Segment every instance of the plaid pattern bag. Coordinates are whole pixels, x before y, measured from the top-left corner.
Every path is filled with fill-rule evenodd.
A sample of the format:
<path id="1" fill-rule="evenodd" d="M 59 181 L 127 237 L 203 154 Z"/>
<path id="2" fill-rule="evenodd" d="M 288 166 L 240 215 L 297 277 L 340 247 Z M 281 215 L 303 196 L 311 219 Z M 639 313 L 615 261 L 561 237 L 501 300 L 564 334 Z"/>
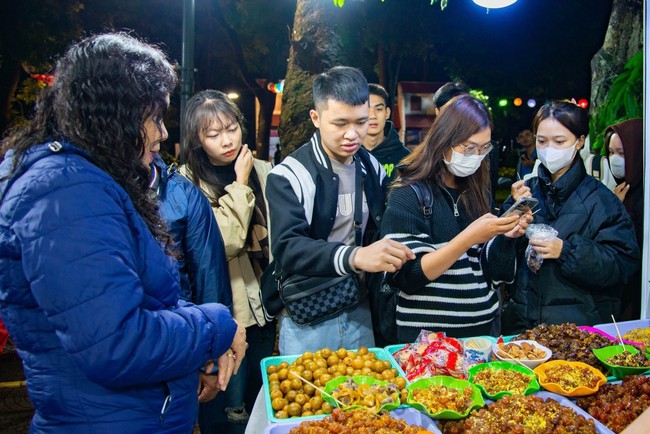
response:
<path id="1" fill-rule="evenodd" d="M 358 283 L 355 277 L 350 275 L 335 277 L 316 277 L 296 275 L 291 275 L 280 284 L 280 296 L 287 311 L 293 322 L 301 326 L 309 326 L 314 325 L 336 315 L 342 311 L 359 303 L 360 299 L 360 293 Z"/>

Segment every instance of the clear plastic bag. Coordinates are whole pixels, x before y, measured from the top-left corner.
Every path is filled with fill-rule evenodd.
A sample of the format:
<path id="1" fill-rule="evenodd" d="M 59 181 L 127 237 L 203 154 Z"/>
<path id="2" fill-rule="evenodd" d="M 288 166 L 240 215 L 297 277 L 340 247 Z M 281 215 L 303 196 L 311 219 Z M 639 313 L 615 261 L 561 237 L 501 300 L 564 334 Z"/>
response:
<path id="1" fill-rule="evenodd" d="M 526 231 L 526 235 L 529 240 L 536 239 L 534 240 L 549 241 L 556 237 L 559 233 L 552 227 L 545 224 L 530 224 Z M 534 250 L 533 246 L 529 244 L 525 252 L 526 263 L 531 271 L 537 273 L 541 267 L 543 260 L 542 256 Z"/>

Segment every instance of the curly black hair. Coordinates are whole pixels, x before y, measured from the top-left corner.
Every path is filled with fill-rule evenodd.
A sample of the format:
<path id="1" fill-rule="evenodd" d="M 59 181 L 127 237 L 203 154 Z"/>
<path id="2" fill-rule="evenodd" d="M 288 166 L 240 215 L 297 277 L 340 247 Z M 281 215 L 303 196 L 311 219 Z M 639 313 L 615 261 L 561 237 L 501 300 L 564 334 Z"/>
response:
<path id="1" fill-rule="evenodd" d="M 28 149 L 38 144 L 54 140 L 66 141 L 89 153 L 97 165 L 123 187 L 154 236 L 165 245 L 168 253 L 173 253 L 172 241 L 159 214 L 157 202 L 147 194 L 148 172 L 140 160 L 144 152 L 145 136 L 144 121 L 151 116 L 157 124 L 162 124 L 162 118 L 167 108 L 167 97 L 174 89 L 177 83 L 176 71 L 160 49 L 125 33 L 119 32 L 91 36 L 71 46 L 57 63 L 53 86 L 44 92 L 37 103 L 34 116 L 27 127 L 13 132 L 3 142 L 3 151 L 14 149 L 13 170 Z"/>

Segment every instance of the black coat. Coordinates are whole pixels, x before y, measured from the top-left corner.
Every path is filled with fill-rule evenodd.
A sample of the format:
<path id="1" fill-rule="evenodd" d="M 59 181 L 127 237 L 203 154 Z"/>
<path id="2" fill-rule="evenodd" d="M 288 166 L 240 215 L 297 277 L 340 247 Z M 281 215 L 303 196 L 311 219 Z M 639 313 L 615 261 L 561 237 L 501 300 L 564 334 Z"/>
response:
<path id="1" fill-rule="evenodd" d="M 545 223 L 556 229 L 564 244 L 559 259 L 545 259 L 537 275 L 526 266 L 524 253 L 528 240 L 524 236 L 518 244 L 519 269 L 510 300 L 505 307 L 503 321 L 504 333 L 510 334 L 531 328 L 541 323 L 556 324 L 571 322 L 581 325 L 591 325 L 611 321 L 611 314 L 617 316 L 620 312 L 623 287 L 640 265 L 640 256 L 631 219 L 620 201 L 609 189 L 596 179 L 587 175 L 581 160 L 577 158 L 570 169 L 554 184 L 546 167 L 540 166 L 538 176 L 527 181 L 533 196 L 540 201 L 534 223 Z M 514 202 L 511 196 L 504 204 L 504 210 Z"/>
<path id="2" fill-rule="evenodd" d="M 376 147 L 370 152 L 380 163 L 386 172 L 387 178 L 387 183 L 390 184 L 395 178 L 398 172 L 397 167 L 400 161 L 407 156 L 410 152 L 403 144 L 400 140 L 397 132 L 393 126 L 392 122 L 387 121 L 384 129 L 385 139 Z"/>

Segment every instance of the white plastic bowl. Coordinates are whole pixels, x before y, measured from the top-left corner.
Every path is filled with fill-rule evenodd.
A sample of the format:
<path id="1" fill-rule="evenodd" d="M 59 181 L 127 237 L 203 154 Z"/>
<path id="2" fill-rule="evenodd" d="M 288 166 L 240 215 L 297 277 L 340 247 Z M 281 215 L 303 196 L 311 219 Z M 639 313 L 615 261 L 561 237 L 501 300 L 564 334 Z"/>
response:
<path id="1" fill-rule="evenodd" d="M 499 348 L 497 343 L 493 344 L 492 349 L 493 353 L 498 360 L 506 362 L 513 364 L 520 364 L 532 369 L 536 368 L 539 365 L 549 360 L 552 355 L 552 351 L 548 348 L 532 340 L 521 340 L 517 341 L 511 341 L 504 344 L 516 344 L 527 343 L 531 344 L 545 352 L 545 357 L 538 359 L 533 360 L 521 359 L 515 359 L 511 358 L 506 355 L 502 355 L 502 351 Z"/>

